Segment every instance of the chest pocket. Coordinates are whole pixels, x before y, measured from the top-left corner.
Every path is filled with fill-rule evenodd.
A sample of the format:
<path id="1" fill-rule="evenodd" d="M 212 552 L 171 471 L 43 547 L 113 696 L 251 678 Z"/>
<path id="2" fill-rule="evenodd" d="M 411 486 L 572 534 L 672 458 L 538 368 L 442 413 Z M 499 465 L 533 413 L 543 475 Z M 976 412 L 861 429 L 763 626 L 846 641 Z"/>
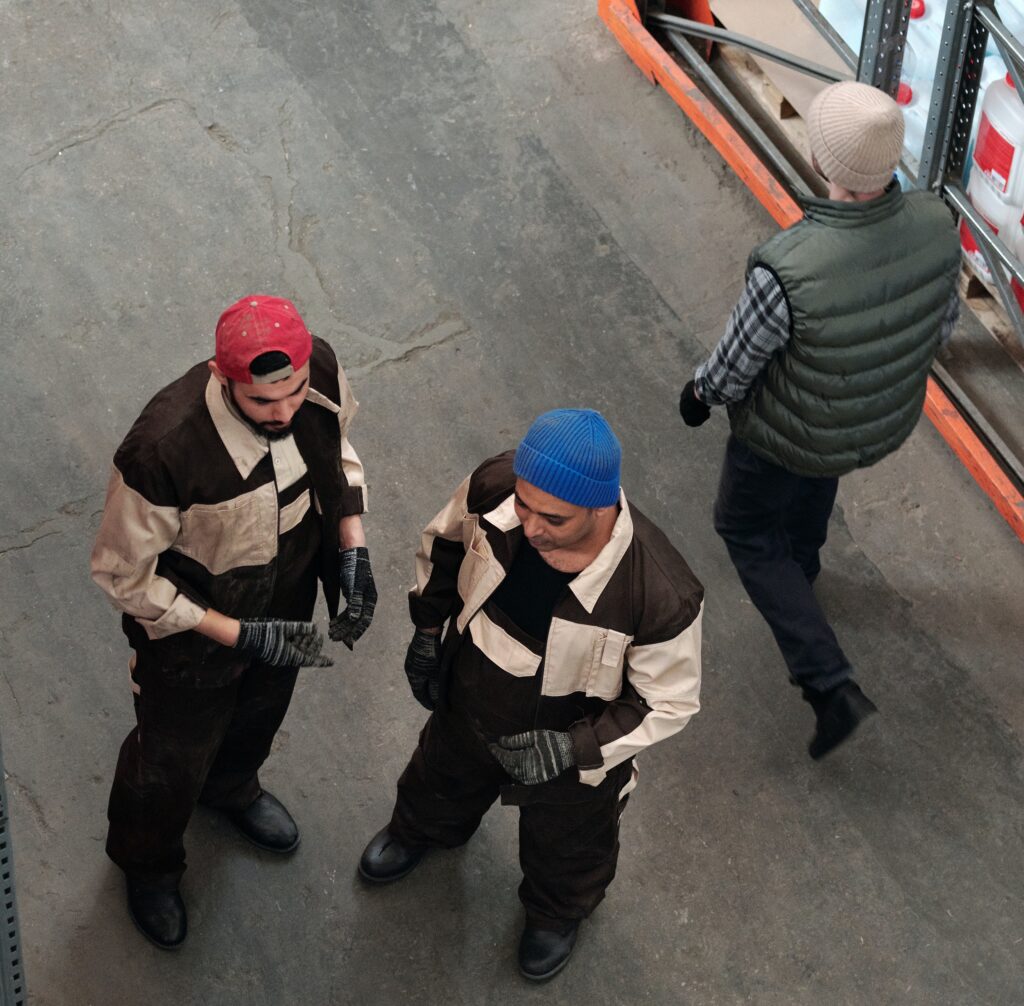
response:
<path id="1" fill-rule="evenodd" d="M 463 608 L 457 619 L 458 632 L 463 632 L 469 622 L 504 577 L 504 569 L 494 556 L 484 531 L 479 528 L 475 518 L 467 516 L 463 522 L 463 536 L 465 547 L 465 556 L 460 566 L 457 579 L 458 593 L 463 602 Z"/>
<path id="2" fill-rule="evenodd" d="M 196 504 L 181 513 L 179 535 L 170 548 L 202 564 L 211 574 L 218 575 L 241 566 L 265 565 L 277 555 L 277 493 L 275 483 L 271 482 L 222 504 Z"/>
<path id="3" fill-rule="evenodd" d="M 542 694 L 554 696 L 566 695 L 578 692 L 608 701 L 615 699 L 621 694 L 626 651 L 633 637 L 624 633 L 598 626 L 584 625 L 555 617 L 552 621 L 547 643 Z"/>

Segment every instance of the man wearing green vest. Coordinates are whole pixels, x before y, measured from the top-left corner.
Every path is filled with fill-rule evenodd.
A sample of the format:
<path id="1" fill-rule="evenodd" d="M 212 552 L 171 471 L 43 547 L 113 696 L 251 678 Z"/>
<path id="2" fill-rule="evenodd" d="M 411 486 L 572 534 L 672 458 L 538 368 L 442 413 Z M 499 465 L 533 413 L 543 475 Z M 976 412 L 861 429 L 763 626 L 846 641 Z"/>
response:
<path id="1" fill-rule="evenodd" d="M 922 411 L 928 373 L 938 347 L 950 336 L 958 315 L 959 244 L 951 215 L 937 196 L 923 191 L 902 192 L 893 175 L 902 150 L 904 123 L 899 106 L 884 93 L 863 83 L 843 82 L 826 87 L 813 102 L 806 118 L 813 165 L 829 184 L 828 199 L 806 199 L 803 220 L 757 247 L 749 258 L 745 288 L 729 320 L 724 337 L 682 392 L 679 409 L 687 426 L 701 426 L 715 405 L 727 405 L 731 427 L 714 514 L 715 525 L 749 595 L 772 629 L 792 678 L 816 714 L 816 730 L 808 751 L 817 760 L 843 742 L 876 708 L 852 679 L 852 670 L 812 590 L 840 476 L 875 463 L 896 449 L 912 432 Z"/>

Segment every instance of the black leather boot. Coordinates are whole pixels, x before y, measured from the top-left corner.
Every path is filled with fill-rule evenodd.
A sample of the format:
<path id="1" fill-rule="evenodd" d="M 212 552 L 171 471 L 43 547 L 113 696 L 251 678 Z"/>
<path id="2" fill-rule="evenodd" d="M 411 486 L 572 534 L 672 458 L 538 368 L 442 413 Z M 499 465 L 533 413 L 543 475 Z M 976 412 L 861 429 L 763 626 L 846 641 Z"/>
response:
<path id="1" fill-rule="evenodd" d="M 834 688 L 822 693 L 805 693 L 805 697 L 815 711 L 817 721 L 815 733 L 807 749 L 812 759 L 819 760 L 849 738 L 864 719 L 877 712 L 877 708 L 853 680 L 847 680 Z"/>
<path id="2" fill-rule="evenodd" d="M 268 792 L 262 791 L 259 797 L 245 809 L 240 811 L 228 811 L 227 816 L 245 837 L 255 845 L 264 850 L 280 854 L 289 853 L 296 849 L 300 841 L 299 831 L 295 822 L 283 804 Z"/>
<path id="3" fill-rule="evenodd" d="M 156 946 L 165 950 L 174 950 L 181 946 L 187 936 L 187 916 L 185 906 L 178 890 L 154 890 L 134 883 L 129 879 L 127 883 L 127 897 L 129 913 L 134 923 L 141 933 Z"/>
<path id="4" fill-rule="evenodd" d="M 564 933 L 538 928 L 527 924 L 522 933 L 518 953 L 518 961 L 521 974 L 528 979 L 534 981 L 542 981 L 554 976 L 566 965 L 575 945 L 580 922 L 576 921 L 569 924 L 570 928 Z"/>
<path id="5" fill-rule="evenodd" d="M 409 874 L 418 864 L 427 850 L 426 845 L 407 846 L 395 839 L 386 827 L 373 837 L 365 849 L 358 864 L 358 872 L 364 879 L 376 883 L 385 883 L 398 880 Z"/>

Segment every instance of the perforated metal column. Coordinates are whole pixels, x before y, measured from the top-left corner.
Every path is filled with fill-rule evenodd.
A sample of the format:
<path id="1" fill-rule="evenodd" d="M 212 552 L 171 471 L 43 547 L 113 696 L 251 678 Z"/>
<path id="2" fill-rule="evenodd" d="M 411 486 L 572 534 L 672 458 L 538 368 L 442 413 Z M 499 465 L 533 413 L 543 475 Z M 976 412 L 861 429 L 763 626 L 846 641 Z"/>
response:
<path id="1" fill-rule="evenodd" d="M 947 0 L 938 60 L 919 171 L 918 184 L 921 188 L 938 189 L 944 178 L 959 180 L 964 168 L 979 85 L 988 32 L 983 23 L 974 16 L 974 4 L 969 0 Z"/>
<path id="2" fill-rule="evenodd" d="M 857 75 L 857 79 L 895 96 L 898 88 L 909 19 L 911 0 L 868 0 Z"/>
<path id="3" fill-rule="evenodd" d="M 3 927 L 0 931 L 0 1006 L 23 1006 L 27 1003 L 15 891 L 14 868 L 8 817 L 8 802 L 2 754 L 0 749 L 0 923 Z"/>

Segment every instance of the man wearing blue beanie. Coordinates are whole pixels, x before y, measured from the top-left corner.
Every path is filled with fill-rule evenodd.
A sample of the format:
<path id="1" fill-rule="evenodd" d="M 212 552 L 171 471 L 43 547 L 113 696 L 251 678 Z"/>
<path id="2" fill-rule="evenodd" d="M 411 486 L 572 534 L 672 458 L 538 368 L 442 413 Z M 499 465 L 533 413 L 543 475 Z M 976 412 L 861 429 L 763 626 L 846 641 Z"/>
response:
<path id="1" fill-rule="evenodd" d="M 397 800 L 390 823 L 369 842 L 358 867 L 364 879 L 380 883 L 407 876 L 429 848 L 450 848 L 466 843 L 495 799 L 520 808 L 521 899 L 527 916 L 518 951 L 521 974 L 534 981 L 549 978 L 563 967 L 572 951 L 580 921 L 595 909 L 616 871 L 619 817 L 637 777 L 635 754 L 680 730 L 698 709 L 703 589 L 673 545 L 624 496 L 619 486 L 621 446 L 603 416 L 592 410 L 557 409 L 539 416 L 517 448 L 480 464 L 425 530 L 417 556 L 417 581 L 409 599 L 416 631 L 404 665 L 414 697 L 431 712 L 412 758 L 398 782 Z"/>

